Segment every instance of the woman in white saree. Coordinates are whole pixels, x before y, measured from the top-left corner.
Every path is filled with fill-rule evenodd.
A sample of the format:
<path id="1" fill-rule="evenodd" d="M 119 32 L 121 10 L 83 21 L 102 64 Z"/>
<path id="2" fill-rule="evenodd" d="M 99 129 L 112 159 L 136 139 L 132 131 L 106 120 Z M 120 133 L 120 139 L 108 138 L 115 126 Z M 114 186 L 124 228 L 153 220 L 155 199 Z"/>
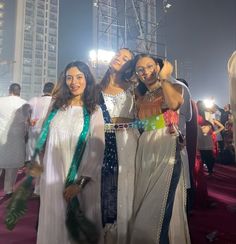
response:
<path id="1" fill-rule="evenodd" d="M 102 169 L 101 194 L 102 219 L 105 233 L 105 243 L 110 244 L 127 244 L 128 224 L 132 215 L 134 185 L 135 167 L 135 158 L 139 133 L 137 129 L 128 127 L 128 124 L 133 122 L 135 118 L 134 103 L 134 97 L 132 93 L 132 87 L 130 83 L 121 78 L 121 70 L 124 65 L 134 57 L 130 49 L 122 48 L 116 54 L 112 60 L 108 69 L 103 79 L 99 85 L 98 90 L 100 101 L 100 105 L 102 109 L 105 122 L 105 151 Z"/>
<path id="2" fill-rule="evenodd" d="M 172 215 L 173 206 L 175 202 L 175 193 L 179 182 L 180 182 L 179 189 L 180 199 L 183 199 L 183 182 L 179 181 L 181 173 L 182 164 L 180 156 L 180 146 L 179 141 L 181 139 L 178 129 L 178 115 L 177 111 L 183 102 L 182 91 L 182 83 L 171 78 L 172 66 L 168 61 L 159 60 L 144 54 L 136 56 L 135 67 L 135 72 L 142 86 L 145 85 L 146 91 L 137 101 L 138 115 L 144 126 L 144 131 L 141 135 L 139 140 L 136 159 L 136 170 L 134 204 L 133 217 L 131 225 L 130 243 L 135 244 L 147 243 L 148 244 L 156 244 L 181 243 L 176 241 L 180 239 L 175 236 L 179 231 L 178 228 L 182 230 L 181 234 L 183 235 L 181 244 L 190 243 L 188 230 L 187 226 L 174 226 L 177 230 L 169 234 L 169 227 Z M 179 210 L 180 216 L 176 216 L 180 224 L 184 220 L 187 225 L 184 206 L 183 202 L 179 201 L 176 207 Z"/>

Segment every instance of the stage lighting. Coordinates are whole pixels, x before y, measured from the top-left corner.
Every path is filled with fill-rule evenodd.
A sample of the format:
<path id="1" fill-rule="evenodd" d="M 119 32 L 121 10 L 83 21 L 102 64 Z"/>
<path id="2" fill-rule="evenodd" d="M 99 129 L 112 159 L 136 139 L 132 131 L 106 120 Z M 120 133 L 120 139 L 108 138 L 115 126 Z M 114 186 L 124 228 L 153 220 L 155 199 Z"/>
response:
<path id="1" fill-rule="evenodd" d="M 202 102 L 204 102 L 205 107 L 209 109 L 213 107 L 215 103 L 214 99 L 206 99 Z"/>
<path id="2" fill-rule="evenodd" d="M 107 50 L 100 49 L 96 50 L 91 50 L 89 53 L 89 57 L 91 62 L 105 63 L 109 63 L 114 56 L 116 52 Z"/>

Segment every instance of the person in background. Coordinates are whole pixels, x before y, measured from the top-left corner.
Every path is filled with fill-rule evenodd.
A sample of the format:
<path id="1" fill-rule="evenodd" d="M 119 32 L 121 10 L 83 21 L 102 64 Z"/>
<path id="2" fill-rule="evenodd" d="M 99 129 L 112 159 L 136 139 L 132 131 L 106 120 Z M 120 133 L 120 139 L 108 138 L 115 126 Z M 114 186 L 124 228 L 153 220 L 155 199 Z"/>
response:
<path id="1" fill-rule="evenodd" d="M 27 160 L 30 161 L 31 157 L 33 154 L 35 148 L 36 142 L 40 133 L 42 126 L 48 112 L 49 108 L 52 98 L 52 92 L 54 88 L 54 83 L 50 82 L 48 82 L 44 84 L 43 91 L 43 95 L 39 97 L 35 97 L 30 99 L 28 103 L 29 103 L 30 107 L 29 129 L 28 133 L 27 152 Z M 39 177 L 36 181 L 34 190 L 34 194 L 39 195 Z M 36 160 L 39 161 L 39 158 Z"/>
<path id="2" fill-rule="evenodd" d="M 205 115 L 206 113 L 206 109 L 204 104 L 202 100 L 197 102 L 199 116 L 198 117 L 198 125 L 199 123 L 198 130 L 198 143 L 197 143 L 200 153 L 203 164 L 207 165 L 208 173 L 210 176 L 213 172 L 213 170 L 215 162 L 215 151 L 213 135 L 214 137 L 224 129 L 224 126 L 217 120 L 212 117 L 208 116 L 207 120 Z M 216 130 L 215 131 L 214 126 L 218 126 Z"/>
<path id="3" fill-rule="evenodd" d="M 223 133 L 224 143 L 224 148 L 222 158 L 222 163 L 227 164 L 233 164 L 236 162 L 235 157 L 235 151 L 233 141 L 233 120 L 232 115 L 230 115 L 228 120 L 225 125 L 225 129 Z"/>
<path id="4" fill-rule="evenodd" d="M 223 109 L 217 105 L 215 103 L 215 115 L 217 120 L 224 126 L 229 119 L 229 117 L 231 113 L 230 104 L 226 104 Z M 217 143 L 218 141 L 219 155 L 219 161 L 221 161 L 221 156 L 224 150 L 224 141 L 223 137 L 224 131 L 223 129 L 221 132 L 216 135 Z"/>
<path id="5" fill-rule="evenodd" d="M 219 162 L 221 161 L 221 156 L 224 149 L 223 133 L 224 131 L 223 129 L 220 133 L 216 134 L 216 143 L 215 147 L 217 152 L 216 157 L 216 161 Z M 221 121 L 221 113 L 217 108 L 216 106 L 213 106 L 214 109 L 213 110 L 214 116 L 216 120 Z M 215 131 L 217 128 L 216 124 L 214 127 Z"/>
<path id="6" fill-rule="evenodd" d="M 236 89 L 236 51 L 234 51 L 228 61 L 228 73 L 229 79 L 230 97 L 230 103 L 232 112 L 233 120 L 233 128 L 234 146 L 234 151 L 236 151 L 236 91 L 235 93 Z M 236 162 L 236 157 L 235 160 Z"/>
<path id="7" fill-rule="evenodd" d="M 183 83 L 186 86 L 183 86 L 183 95 L 184 101 L 179 110 L 179 129 L 182 134 L 184 138 L 184 142 L 182 148 L 181 152 L 180 150 L 181 157 L 183 164 L 183 173 L 185 181 L 184 184 L 186 188 L 187 194 L 187 210 L 189 210 L 189 200 L 188 202 L 190 192 L 191 190 L 191 178 L 189 161 L 186 143 L 186 132 L 187 122 L 189 122 L 190 121 L 192 117 L 192 113 L 191 96 L 189 89 L 189 86 L 186 80 L 179 78 L 177 80 Z"/>
<path id="8" fill-rule="evenodd" d="M 229 118 L 229 114 L 230 116 L 231 112 L 230 104 L 226 104 L 223 109 L 217 105 L 215 103 L 215 107 L 220 113 L 220 121 L 224 126 L 225 124 L 228 120 Z"/>
<path id="9" fill-rule="evenodd" d="M 9 88 L 9 96 L 4 97 L 0 97 L 0 161 L 0 170 L 5 169 L 4 190 L 5 193 L 8 197 L 12 195 L 14 189 L 14 185 L 17 177 L 17 173 L 18 169 L 24 165 L 26 153 L 27 123 L 28 116 L 29 112 L 29 106 L 26 101 L 20 97 L 21 90 L 21 86 L 16 83 L 12 83 Z"/>
<path id="10" fill-rule="evenodd" d="M 188 210 L 187 212 L 190 213 L 193 208 L 194 208 L 195 204 L 195 200 L 197 199 L 196 194 L 196 189 L 198 185 L 197 178 L 198 178 L 195 170 L 197 167 L 196 155 L 197 151 L 197 143 L 198 123 L 197 119 L 198 115 L 197 106 L 195 101 L 191 99 L 192 113 L 192 117 L 190 121 L 186 123 L 186 146 L 188 154 L 190 172 L 190 176 L 191 188 L 188 192 L 187 204 Z"/>

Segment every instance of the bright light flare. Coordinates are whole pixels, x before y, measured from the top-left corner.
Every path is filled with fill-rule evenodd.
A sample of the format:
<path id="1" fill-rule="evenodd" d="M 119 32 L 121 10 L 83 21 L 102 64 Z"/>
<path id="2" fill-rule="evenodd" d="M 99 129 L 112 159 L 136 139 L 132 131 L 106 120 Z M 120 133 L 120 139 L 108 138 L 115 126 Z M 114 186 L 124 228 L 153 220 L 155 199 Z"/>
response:
<path id="1" fill-rule="evenodd" d="M 109 63 L 112 59 L 114 57 L 115 53 L 114 51 L 111 51 L 100 49 L 96 50 L 91 50 L 89 53 L 89 55 L 90 61 L 95 62 Z"/>
<path id="2" fill-rule="evenodd" d="M 213 108 L 214 104 L 215 104 L 215 100 L 213 99 L 206 99 L 202 102 L 204 102 L 205 107 L 209 109 L 212 108 Z"/>

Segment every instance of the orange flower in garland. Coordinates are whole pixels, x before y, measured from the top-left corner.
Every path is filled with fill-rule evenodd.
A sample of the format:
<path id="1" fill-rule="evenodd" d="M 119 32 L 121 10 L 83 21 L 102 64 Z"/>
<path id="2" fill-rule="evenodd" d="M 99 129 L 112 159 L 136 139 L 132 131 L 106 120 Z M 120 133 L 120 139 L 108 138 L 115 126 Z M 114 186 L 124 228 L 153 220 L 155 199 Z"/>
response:
<path id="1" fill-rule="evenodd" d="M 168 110 L 165 113 L 164 111 L 163 117 L 164 115 L 165 122 L 167 126 L 172 125 L 177 125 L 179 121 L 179 117 L 177 112 L 176 111 Z"/>
<path id="2" fill-rule="evenodd" d="M 168 132 L 171 134 L 172 134 L 176 133 L 176 129 L 175 129 L 174 125 L 178 125 L 179 119 L 178 113 L 174 111 L 170 110 L 166 110 L 168 111 L 164 112 L 163 116 L 164 116 L 165 123 L 168 128 Z"/>

